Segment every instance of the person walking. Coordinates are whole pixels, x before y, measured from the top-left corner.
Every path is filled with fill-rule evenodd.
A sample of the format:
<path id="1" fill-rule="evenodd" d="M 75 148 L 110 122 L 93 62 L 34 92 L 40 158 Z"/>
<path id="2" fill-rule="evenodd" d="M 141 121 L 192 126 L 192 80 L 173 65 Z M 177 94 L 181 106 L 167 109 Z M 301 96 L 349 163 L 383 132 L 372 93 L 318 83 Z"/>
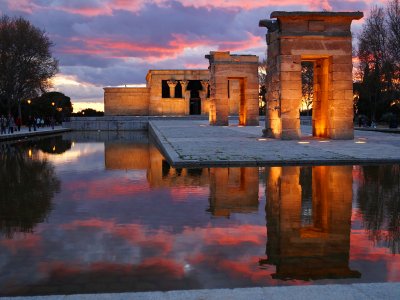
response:
<path id="1" fill-rule="evenodd" d="M 22 122 L 21 118 L 18 116 L 15 121 L 15 124 L 17 127 L 18 132 L 20 132 L 21 128 Z"/>
<path id="2" fill-rule="evenodd" d="M 28 118 L 27 123 L 29 131 L 30 133 L 31 131 L 31 130 L 33 123 L 33 119 L 31 115 L 29 115 Z"/>
<path id="3" fill-rule="evenodd" d="M 15 122 L 13 117 L 10 113 L 7 121 L 8 125 L 7 123 L 8 127 L 8 134 L 13 134 L 15 125 Z"/>
<path id="4" fill-rule="evenodd" d="M 37 128 L 36 124 L 37 125 L 36 117 L 33 117 L 32 120 L 33 128 L 35 132 Z"/>
<path id="5" fill-rule="evenodd" d="M 6 118 L 4 115 L 1 115 L 0 120 L 1 134 L 6 134 L 7 119 Z"/>

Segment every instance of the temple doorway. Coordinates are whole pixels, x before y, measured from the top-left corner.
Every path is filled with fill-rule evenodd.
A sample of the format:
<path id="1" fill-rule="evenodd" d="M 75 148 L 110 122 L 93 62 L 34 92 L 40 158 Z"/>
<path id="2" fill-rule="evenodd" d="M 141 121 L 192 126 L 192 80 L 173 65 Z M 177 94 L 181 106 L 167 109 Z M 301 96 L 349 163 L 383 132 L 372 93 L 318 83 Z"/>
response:
<path id="1" fill-rule="evenodd" d="M 201 113 L 201 100 L 199 91 L 202 90 L 202 86 L 200 80 L 190 80 L 187 87 L 187 90 L 190 91 L 189 108 L 189 114 L 192 115 L 200 115 Z"/>

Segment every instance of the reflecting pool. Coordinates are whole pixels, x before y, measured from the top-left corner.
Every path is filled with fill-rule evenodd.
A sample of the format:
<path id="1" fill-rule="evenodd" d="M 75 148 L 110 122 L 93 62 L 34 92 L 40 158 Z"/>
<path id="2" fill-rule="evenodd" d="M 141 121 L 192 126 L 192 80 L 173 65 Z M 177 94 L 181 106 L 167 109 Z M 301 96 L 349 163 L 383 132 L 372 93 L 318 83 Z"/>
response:
<path id="1" fill-rule="evenodd" d="M 72 133 L 34 140 L 0 144 L 0 295 L 32 295 L 216 288 L 400 281 L 400 165 L 342 166 L 316 166 L 213 168 L 196 169 L 171 167 L 148 139 L 147 133 Z"/>

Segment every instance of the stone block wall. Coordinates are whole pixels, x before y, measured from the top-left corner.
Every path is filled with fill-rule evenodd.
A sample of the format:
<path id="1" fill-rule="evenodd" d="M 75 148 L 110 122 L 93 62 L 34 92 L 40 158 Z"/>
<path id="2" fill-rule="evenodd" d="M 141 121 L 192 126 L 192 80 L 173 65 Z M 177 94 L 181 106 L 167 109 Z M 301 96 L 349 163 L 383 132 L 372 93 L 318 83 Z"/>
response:
<path id="1" fill-rule="evenodd" d="M 205 57 L 210 61 L 210 96 L 211 100 L 209 120 L 211 125 L 223 126 L 229 123 L 228 118 L 230 111 L 230 105 L 228 95 L 228 81 L 235 80 L 239 81 L 239 93 L 232 94 L 239 97 L 239 125 L 259 125 L 258 106 L 258 95 L 259 91 L 258 80 L 258 57 L 254 55 L 231 55 L 230 52 L 217 52 L 213 51 Z"/>
<path id="2" fill-rule="evenodd" d="M 208 115 L 212 105 L 212 101 L 208 96 L 208 90 L 210 73 L 209 70 L 150 70 L 146 77 L 147 87 L 143 88 L 121 87 L 112 87 L 104 88 L 104 92 L 105 116 L 181 116 L 190 115 L 190 107 L 191 91 L 187 88 L 191 81 L 199 81 L 202 88 L 198 90 L 199 94 L 201 110 L 200 115 Z M 233 78 L 230 82 L 230 97 L 226 104 L 227 111 L 223 113 L 226 119 L 230 115 L 238 115 L 241 110 L 242 115 L 248 115 L 249 106 L 244 106 L 246 99 L 244 94 L 243 79 Z M 169 85 L 170 98 L 162 98 L 162 81 L 167 81 Z M 227 94 L 227 79 L 219 87 L 220 93 Z M 252 63 L 252 71 L 254 74 L 254 58 L 245 57 L 241 60 Z M 178 83 L 182 89 L 182 97 L 176 97 L 175 93 Z M 229 74 L 236 76 L 238 72 Z M 257 103 L 257 116 L 258 114 L 258 101 Z M 258 95 L 258 85 L 257 87 L 257 97 Z M 254 91 L 247 91 L 251 92 L 255 95 Z"/>
<path id="3" fill-rule="evenodd" d="M 309 279 L 321 279 L 334 277 L 347 278 L 359 277 L 360 273 L 349 268 L 350 237 L 352 204 L 352 166 L 316 166 L 314 167 L 272 167 L 266 169 L 266 193 L 269 197 L 266 208 L 268 232 L 267 252 L 268 258 L 268 263 L 276 265 L 276 273 L 271 276 L 275 278 L 311 280 Z M 308 199 L 303 198 L 302 190 L 311 190 L 312 208 L 306 213 L 311 214 L 311 224 L 302 224 L 302 217 L 303 201 Z"/>
<path id="4" fill-rule="evenodd" d="M 201 80 L 207 81 L 209 78 L 209 74 L 208 70 L 150 70 L 146 77 L 147 85 L 150 89 L 149 104 L 149 115 L 189 115 L 189 107 L 190 95 L 186 91 L 182 90 L 182 98 L 162 98 L 162 80 L 170 81 L 171 80 L 179 82 L 180 81 Z M 207 114 L 208 110 L 203 110 L 203 106 L 207 107 L 207 99 L 204 97 L 201 104 L 202 109 L 202 113 Z M 208 94 L 204 92 L 204 96 Z"/>
<path id="5" fill-rule="evenodd" d="M 257 211 L 259 203 L 258 196 L 259 175 L 257 168 L 210 168 L 210 195 L 209 199 L 210 203 L 210 211 L 215 216 L 220 216 L 229 217 L 231 213 L 244 213 Z"/>
<path id="6" fill-rule="evenodd" d="M 104 88 L 104 110 L 105 116 L 115 116 L 117 115 L 126 116 L 130 115 L 145 116 L 149 114 L 149 103 L 150 89 L 145 87 L 141 88 L 132 88 L 130 87 L 122 88 Z"/>
<path id="7" fill-rule="evenodd" d="M 271 137 L 286 139 L 297 139 L 301 137 L 299 112 L 302 96 L 301 61 L 311 61 L 314 66 L 314 94 L 312 123 L 314 136 L 335 139 L 352 139 L 354 135 L 353 130 L 353 101 L 352 78 L 352 48 L 350 27 L 352 20 L 362 18 L 363 14 L 358 12 L 273 12 L 270 17 L 278 20 L 260 20 L 260 26 L 268 27 L 267 42 L 268 47 L 267 106 L 267 112 L 265 134 Z"/>

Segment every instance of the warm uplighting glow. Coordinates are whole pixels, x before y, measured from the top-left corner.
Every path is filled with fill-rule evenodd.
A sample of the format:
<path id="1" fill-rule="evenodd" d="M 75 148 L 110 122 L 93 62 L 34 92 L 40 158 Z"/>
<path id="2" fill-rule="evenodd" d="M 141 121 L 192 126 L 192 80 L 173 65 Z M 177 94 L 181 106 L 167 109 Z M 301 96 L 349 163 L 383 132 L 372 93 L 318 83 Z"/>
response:
<path id="1" fill-rule="evenodd" d="M 390 103 L 390 106 L 400 106 L 400 99 L 396 100 L 395 100 Z"/>
<path id="2" fill-rule="evenodd" d="M 32 151 L 30 148 L 28 151 L 28 155 L 31 159 L 32 155 Z"/>

